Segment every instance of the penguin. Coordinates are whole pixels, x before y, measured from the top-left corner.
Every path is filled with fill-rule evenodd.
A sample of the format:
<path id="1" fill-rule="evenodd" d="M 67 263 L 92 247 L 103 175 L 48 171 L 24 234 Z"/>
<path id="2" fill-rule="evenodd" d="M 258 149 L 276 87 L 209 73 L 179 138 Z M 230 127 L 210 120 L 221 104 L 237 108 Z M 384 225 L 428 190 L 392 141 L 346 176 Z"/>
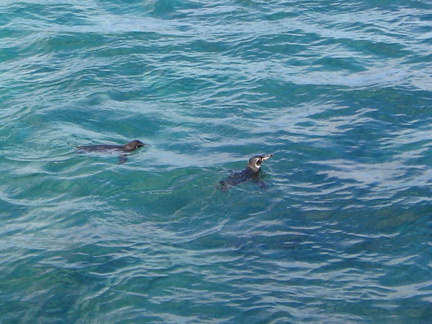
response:
<path id="1" fill-rule="evenodd" d="M 116 152 L 120 153 L 119 158 L 119 164 L 124 164 L 127 160 L 127 154 L 141 147 L 145 147 L 143 146 L 147 145 L 138 140 L 134 140 L 123 145 L 99 145 L 77 146 L 78 153 L 105 153 Z"/>
<path id="2" fill-rule="evenodd" d="M 259 175 L 261 170 L 261 166 L 264 161 L 272 157 L 272 153 L 267 155 L 261 156 L 261 155 L 250 158 L 249 162 L 245 169 L 241 171 L 236 172 L 229 176 L 227 179 L 220 181 L 220 187 L 222 191 L 228 191 L 229 187 L 234 186 L 247 181 L 251 180 L 258 184 L 260 188 L 264 188 L 266 186 L 264 182 L 259 179 Z"/>

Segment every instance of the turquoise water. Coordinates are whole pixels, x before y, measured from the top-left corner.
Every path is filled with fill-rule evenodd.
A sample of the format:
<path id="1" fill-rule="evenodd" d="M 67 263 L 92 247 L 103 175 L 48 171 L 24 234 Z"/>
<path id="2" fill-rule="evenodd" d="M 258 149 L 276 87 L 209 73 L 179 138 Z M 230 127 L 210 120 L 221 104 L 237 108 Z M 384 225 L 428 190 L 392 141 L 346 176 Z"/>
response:
<path id="1" fill-rule="evenodd" d="M 432 207 L 431 203 L 432 163 L 432 2 L 425 0 L 381 1 L 265 1 L 253 0 L 221 1 L 177 0 L 118 1 L 6 0 L 0 6 L 0 323 L 432 323 Z M 263 164 L 264 190 L 249 182 L 223 193 L 215 185 L 233 170 L 241 170 L 252 155 L 274 153 L 274 157 Z M 123 144 L 135 138 L 151 145 L 131 155 L 125 164 L 119 164 L 116 155 L 76 154 L 76 145 Z"/>

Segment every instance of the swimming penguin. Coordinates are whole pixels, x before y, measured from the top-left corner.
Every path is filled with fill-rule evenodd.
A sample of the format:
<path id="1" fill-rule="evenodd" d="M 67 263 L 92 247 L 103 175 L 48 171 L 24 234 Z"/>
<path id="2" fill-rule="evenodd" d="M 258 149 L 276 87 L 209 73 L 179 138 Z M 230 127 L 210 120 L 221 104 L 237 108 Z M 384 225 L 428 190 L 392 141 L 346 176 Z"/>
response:
<path id="1" fill-rule="evenodd" d="M 77 146 L 78 153 L 105 153 L 116 152 L 120 153 L 119 158 L 119 164 L 124 164 L 127 160 L 127 154 L 139 148 L 139 147 L 143 147 L 147 145 L 138 140 L 134 140 L 124 145 L 99 145 Z"/>
<path id="2" fill-rule="evenodd" d="M 237 172 L 233 173 L 231 176 L 224 180 L 220 181 L 220 185 L 222 190 L 224 191 L 228 190 L 230 186 L 234 186 L 241 183 L 251 180 L 257 183 L 261 188 L 265 188 L 265 183 L 258 178 L 260 173 L 262 162 L 272 157 L 272 154 L 261 156 L 255 156 L 250 159 L 248 164 L 244 170 Z"/>

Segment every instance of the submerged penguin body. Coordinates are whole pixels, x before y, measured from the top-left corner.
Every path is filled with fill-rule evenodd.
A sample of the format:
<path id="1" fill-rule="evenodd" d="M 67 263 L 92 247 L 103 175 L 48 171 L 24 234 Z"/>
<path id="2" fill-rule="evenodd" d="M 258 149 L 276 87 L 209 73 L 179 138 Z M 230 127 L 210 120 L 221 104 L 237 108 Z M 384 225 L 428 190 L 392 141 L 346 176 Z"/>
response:
<path id="1" fill-rule="evenodd" d="M 130 153 L 139 148 L 145 146 L 145 144 L 138 140 L 134 140 L 124 145 L 99 145 L 77 146 L 78 153 L 119 153 L 119 163 L 121 164 L 127 161 L 127 153 Z"/>

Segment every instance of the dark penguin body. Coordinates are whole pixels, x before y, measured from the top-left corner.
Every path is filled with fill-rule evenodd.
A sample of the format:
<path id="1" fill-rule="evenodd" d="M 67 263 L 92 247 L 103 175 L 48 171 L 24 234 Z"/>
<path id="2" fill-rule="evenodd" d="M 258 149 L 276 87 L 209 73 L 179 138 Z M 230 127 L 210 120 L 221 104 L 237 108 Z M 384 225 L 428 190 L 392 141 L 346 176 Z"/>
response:
<path id="1" fill-rule="evenodd" d="M 120 165 L 121 164 L 127 161 L 127 153 L 130 153 L 139 148 L 145 146 L 145 144 L 138 140 L 134 140 L 124 145 L 98 145 L 78 146 L 78 153 L 113 153 L 117 152 L 120 153 L 119 160 Z"/>
<path id="2" fill-rule="evenodd" d="M 244 182 L 252 180 L 258 184 L 261 188 L 265 188 L 265 183 L 259 179 L 259 175 L 261 170 L 261 166 L 264 161 L 272 157 L 272 154 L 262 156 L 255 156 L 250 159 L 248 164 L 244 170 L 237 172 L 233 173 L 231 176 L 224 180 L 220 181 L 221 189 L 225 191 L 231 186 L 234 186 Z"/>

